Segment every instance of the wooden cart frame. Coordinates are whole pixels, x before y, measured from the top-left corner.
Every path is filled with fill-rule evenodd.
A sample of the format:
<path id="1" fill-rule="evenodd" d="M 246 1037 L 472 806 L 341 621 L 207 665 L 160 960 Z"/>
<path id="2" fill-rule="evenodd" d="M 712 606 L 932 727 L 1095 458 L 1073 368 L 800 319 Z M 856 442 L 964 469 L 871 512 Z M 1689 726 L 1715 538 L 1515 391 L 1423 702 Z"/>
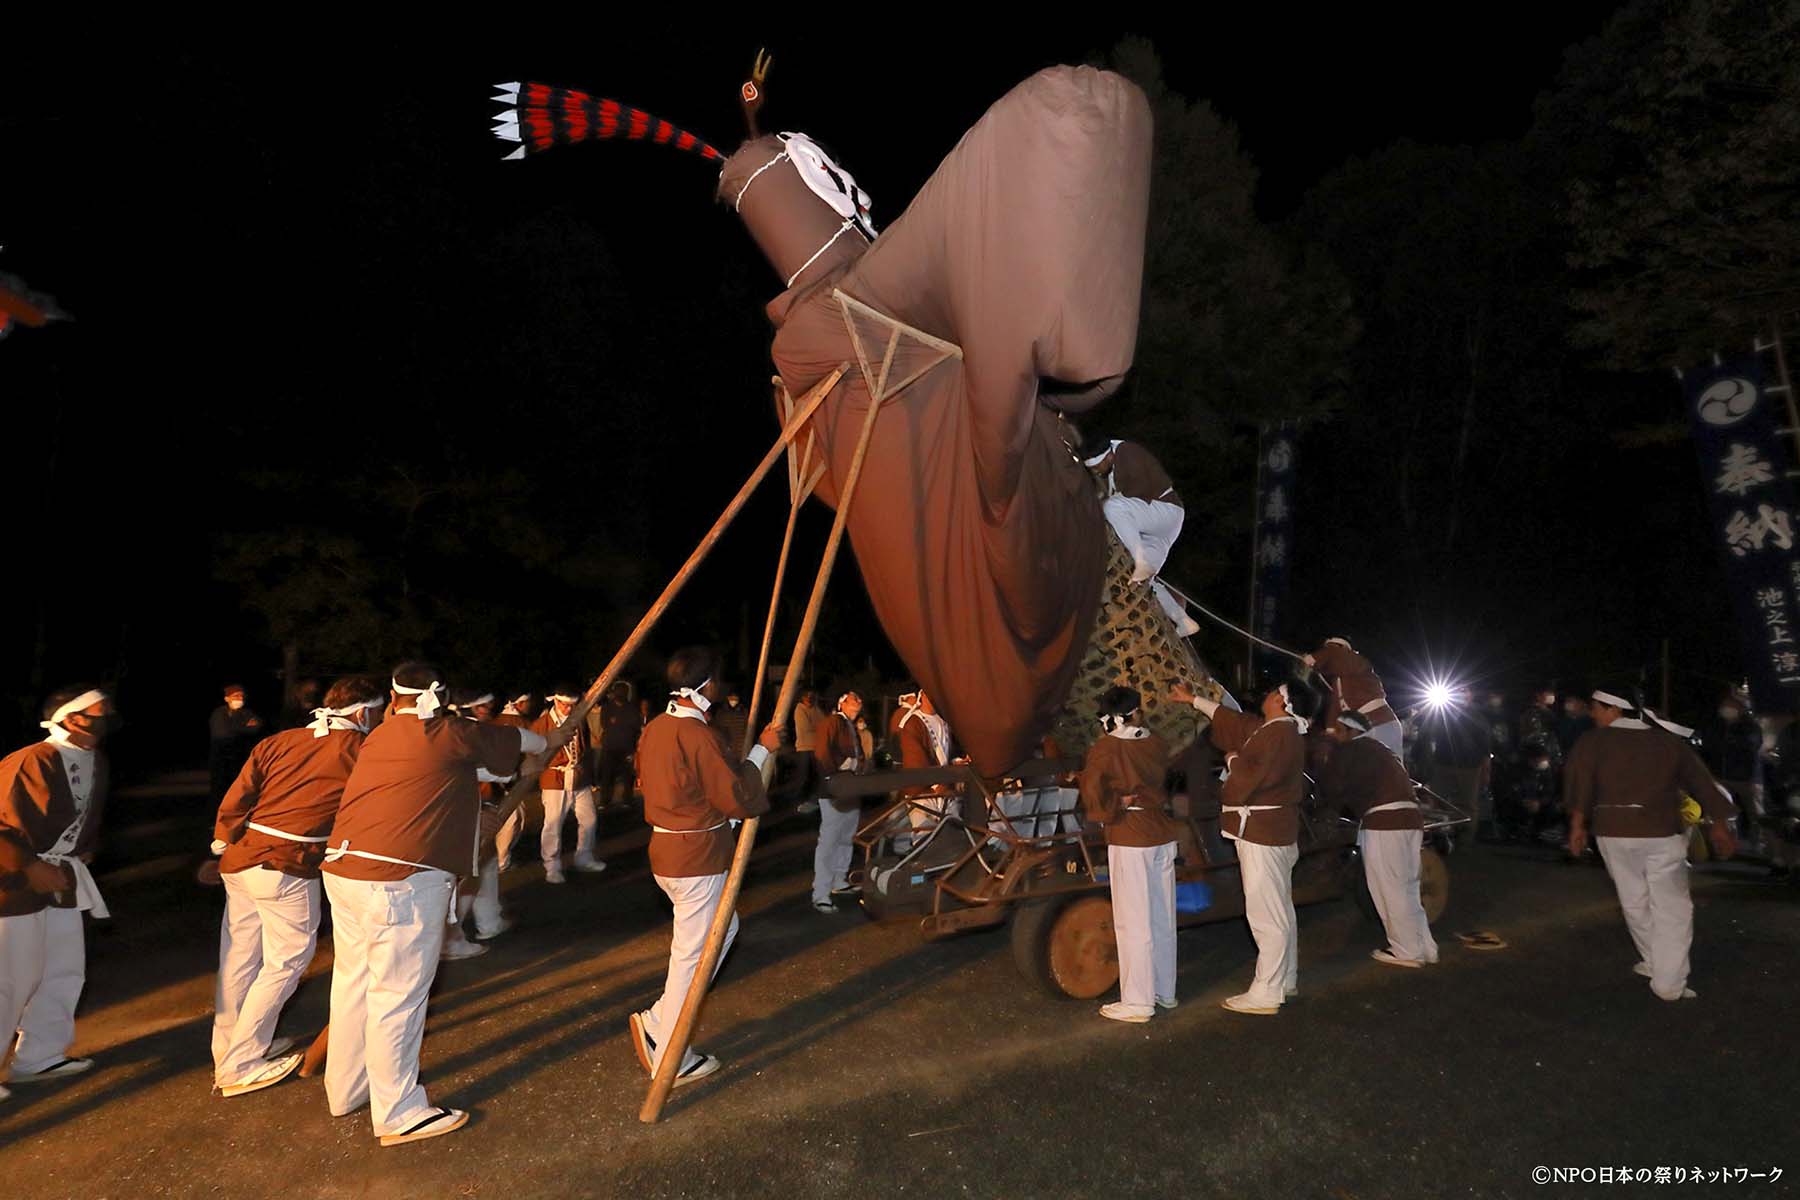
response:
<path id="1" fill-rule="evenodd" d="M 1074 788 L 1059 783 L 1079 763 L 1036 759 L 1003 778 L 985 779 L 967 765 L 833 776 L 825 785 L 825 802 L 885 798 L 866 812 L 856 837 L 859 865 L 851 876 L 866 911 L 878 919 L 916 915 L 927 939 L 1011 923 L 1014 955 L 1021 972 L 1053 995 L 1090 1000 L 1110 990 L 1117 980 L 1104 836 L 1080 817 Z M 1294 901 L 1300 906 L 1350 895 L 1373 918 L 1356 843 L 1356 821 L 1319 811 L 1309 799 L 1302 809 L 1300 858 L 1294 870 Z M 1177 914 L 1178 926 L 1222 922 L 1244 914 L 1238 863 L 1214 816 L 1176 815 L 1180 836 L 1176 883 L 1205 883 L 1212 896 L 1206 908 Z M 1427 832 L 1421 866 L 1421 899 L 1434 923 L 1447 905 L 1453 830 L 1470 820 L 1427 789 L 1418 787 Z"/>

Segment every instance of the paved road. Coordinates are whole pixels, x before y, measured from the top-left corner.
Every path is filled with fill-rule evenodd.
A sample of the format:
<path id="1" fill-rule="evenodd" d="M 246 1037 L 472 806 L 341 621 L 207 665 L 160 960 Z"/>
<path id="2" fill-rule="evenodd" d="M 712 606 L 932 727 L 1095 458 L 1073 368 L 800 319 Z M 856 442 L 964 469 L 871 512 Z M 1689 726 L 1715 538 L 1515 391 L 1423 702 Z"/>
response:
<path id="1" fill-rule="evenodd" d="M 203 801 L 179 785 L 124 797 L 114 806 L 112 860 L 101 880 L 116 918 L 90 936 L 91 979 L 76 1050 L 100 1059 L 91 1076 L 15 1092 L 0 1110 L 0 1194 L 9 1197 L 719 1196 L 866 1197 L 1403 1197 L 1666 1194 L 1671 1187 L 1533 1186 L 1534 1165 L 1783 1169 L 1788 1178 L 1678 1194 L 1779 1195 L 1800 1179 L 1800 1139 L 1792 1110 L 1800 1065 L 1795 998 L 1800 901 L 1750 872 L 1719 867 L 1697 874 L 1696 1001 L 1665 1005 L 1629 972 L 1634 959 L 1603 871 L 1557 865 L 1546 852 L 1482 848 L 1456 857 L 1447 929 L 1496 928 L 1512 949 L 1477 955 L 1445 940 L 1440 967 L 1402 972 L 1369 961 L 1373 932 L 1345 901 L 1301 911 L 1301 995 L 1275 1019 L 1229 1015 L 1216 1004 L 1246 982 L 1252 949 L 1241 923 L 1179 934 L 1181 1007 L 1142 1027 L 1102 1022 L 1088 1005 L 1049 1001 L 1016 977 L 1004 933 L 925 945 L 910 927 L 813 914 L 804 896 L 812 845 L 806 818 L 780 817 L 766 831 L 743 907 L 746 925 L 706 1013 L 701 1044 L 728 1064 L 711 1082 L 678 1092 L 658 1127 L 636 1120 L 646 1081 L 625 1038 L 625 1015 L 655 997 L 666 955 L 666 905 L 646 873 L 641 826 L 618 817 L 603 849 L 614 869 L 553 889 L 534 868 L 507 876 L 507 901 L 520 926 L 483 958 L 445 965 L 431 1006 L 423 1073 L 434 1100 L 476 1112 L 468 1130 L 411 1147 L 378 1149 L 364 1113 L 331 1119 L 318 1081 L 294 1081 L 230 1102 L 211 1098 L 207 1042 L 220 893 L 189 881 L 209 818 Z M 307 1037 L 326 1019 L 328 943 L 284 1019 L 283 1030 Z"/>

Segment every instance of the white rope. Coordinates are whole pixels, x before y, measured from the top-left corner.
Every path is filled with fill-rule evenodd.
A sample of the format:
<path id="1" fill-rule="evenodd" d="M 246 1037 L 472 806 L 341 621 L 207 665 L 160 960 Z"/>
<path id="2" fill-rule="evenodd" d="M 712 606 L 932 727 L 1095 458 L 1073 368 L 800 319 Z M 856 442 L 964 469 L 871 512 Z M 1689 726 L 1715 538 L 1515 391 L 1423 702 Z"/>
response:
<path id="1" fill-rule="evenodd" d="M 785 149 L 753 172 L 733 201 L 734 211 L 741 211 L 741 201 L 743 196 L 762 173 L 789 157 Z"/>
<path id="2" fill-rule="evenodd" d="M 809 268 L 846 232 L 855 226 L 855 218 L 846 219 L 835 234 L 823 245 L 791 276 L 786 280 L 786 286 L 791 288 L 796 280 Z"/>
<path id="3" fill-rule="evenodd" d="M 1185 606 L 1193 609 L 1217 623 L 1231 630 L 1258 645 L 1299 661 L 1304 661 L 1304 655 L 1260 638 L 1230 621 L 1214 613 L 1164 579 L 1158 578 L 1163 586 Z"/>

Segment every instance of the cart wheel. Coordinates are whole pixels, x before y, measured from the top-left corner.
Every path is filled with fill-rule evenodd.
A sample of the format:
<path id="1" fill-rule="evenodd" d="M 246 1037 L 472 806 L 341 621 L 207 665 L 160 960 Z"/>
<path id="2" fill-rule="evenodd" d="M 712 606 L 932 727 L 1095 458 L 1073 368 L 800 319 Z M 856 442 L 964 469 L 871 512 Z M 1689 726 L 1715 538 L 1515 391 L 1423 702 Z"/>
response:
<path id="1" fill-rule="evenodd" d="M 1435 925 L 1447 907 L 1450 893 L 1450 871 L 1442 852 L 1431 846 L 1426 846 L 1421 849 L 1420 872 L 1420 899 L 1428 924 Z M 1356 876 L 1349 890 L 1366 920 L 1378 924 L 1380 919 L 1368 887 L 1362 859 L 1359 855 L 1349 864 Z"/>
<path id="2" fill-rule="evenodd" d="M 1023 905 L 1012 919 L 1012 944 L 1015 962 L 1022 974 L 1054 997 L 1070 999 L 1093 999 L 1109 991 L 1118 982 L 1119 970 L 1110 899 L 1103 895 L 1084 895 L 1071 900 L 1041 900 Z"/>

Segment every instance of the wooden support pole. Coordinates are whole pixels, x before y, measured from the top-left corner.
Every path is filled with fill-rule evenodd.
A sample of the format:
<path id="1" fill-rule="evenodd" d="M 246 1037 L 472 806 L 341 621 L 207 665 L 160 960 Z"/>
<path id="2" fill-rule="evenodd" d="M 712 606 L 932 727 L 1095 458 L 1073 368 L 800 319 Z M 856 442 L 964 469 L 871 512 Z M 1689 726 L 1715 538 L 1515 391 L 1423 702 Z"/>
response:
<path id="1" fill-rule="evenodd" d="M 529 799 L 544 767 L 575 734 L 589 711 L 634 654 L 744 505 L 851 365 L 845 361 L 803 396 L 773 445 L 661 593 L 565 721 L 550 734 L 545 751 L 528 757 L 497 813 L 489 819 L 497 826 Z M 300 1074 L 307 1077 L 322 1070 L 328 1054 L 329 1024 L 309 1048 Z"/>
<path id="2" fill-rule="evenodd" d="M 574 735 L 587 714 L 642 645 L 646 638 L 756 489 L 849 368 L 848 362 L 839 365 L 801 398 L 782 433 L 640 621 L 561 726 L 551 732 L 546 750 L 528 759 L 496 816 L 502 821 L 527 800 L 537 786 L 537 779 L 544 767 Z"/>
<path id="3" fill-rule="evenodd" d="M 743 743 L 738 748 L 740 756 L 747 756 L 758 735 L 758 718 L 777 613 L 797 519 L 804 497 L 796 497 L 791 503 L 781 546 L 758 659 L 755 671 L 752 695 L 747 715 Z"/>
<path id="4" fill-rule="evenodd" d="M 759 818 L 751 817 L 741 826 L 730 871 L 701 957 L 675 1027 L 662 1048 L 662 1056 L 639 1116 L 643 1124 L 657 1122 L 684 1059 L 729 927 L 759 827 Z M 838 508 L 771 722 L 783 725 L 790 716 L 801 676 L 799 668 L 808 653 L 821 611 L 823 599 L 838 553 L 883 396 L 881 379 L 870 387 L 869 406 L 856 448 L 838 496 Z M 763 766 L 765 785 L 772 776 L 772 756 Z"/>

